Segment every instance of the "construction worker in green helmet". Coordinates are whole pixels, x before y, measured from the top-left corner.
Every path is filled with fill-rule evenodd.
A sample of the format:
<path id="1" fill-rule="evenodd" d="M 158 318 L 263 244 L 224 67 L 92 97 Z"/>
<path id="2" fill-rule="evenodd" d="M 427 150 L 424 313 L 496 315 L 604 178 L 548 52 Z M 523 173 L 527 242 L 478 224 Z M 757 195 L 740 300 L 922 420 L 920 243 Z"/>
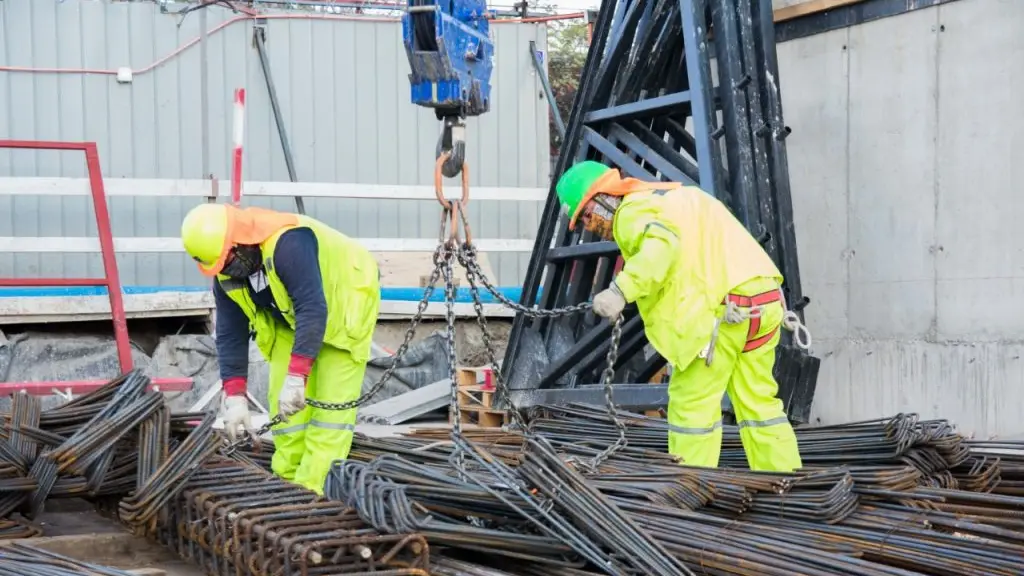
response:
<path id="1" fill-rule="evenodd" d="M 795 435 L 778 397 L 772 370 L 781 327 L 804 330 L 786 310 L 781 290 L 782 274 L 759 244 L 721 202 L 696 187 L 621 177 L 619 171 L 594 161 L 583 161 L 569 168 L 556 184 L 556 193 L 569 218 L 570 231 L 580 222 L 585 230 L 617 243 L 625 264 L 610 286 L 593 298 L 594 313 L 615 320 L 628 303 L 636 303 L 650 343 L 674 367 L 669 386 L 669 452 L 688 466 L 718 467 L 722 438 L 722 397 L 726 392 L 732 401 L 749 467 L 754 470 L 790 472 L 802 466 Z"/>
<path id="2" fill-rule="evenodd" d="M 333 461 L 348 457 L 353 438 L 357 409 L 335 410 L 307 405 L 307 399 L 338 405 L 359 398 L 380 302 L 378 265 L 372 254 L 349 237 L 310 217 L 253 207 L 241 209 L 229 205 L 205 203 L 193 208 L 183 220 L 181 235 L 184 246 L 203 274 L 212 278 L 216 307 L 216 344 L 224 393 L 223 412 L 226 431 L 233 441 L 241 429 L 253 431 L 247 396 L 248 354 L 250 332 L 269 365 L 268 403 L 271 416 L 279 415 L 285 420 L 271 428 L 275 449 L 271 468 L 276 475 L 321 494 Z"/>

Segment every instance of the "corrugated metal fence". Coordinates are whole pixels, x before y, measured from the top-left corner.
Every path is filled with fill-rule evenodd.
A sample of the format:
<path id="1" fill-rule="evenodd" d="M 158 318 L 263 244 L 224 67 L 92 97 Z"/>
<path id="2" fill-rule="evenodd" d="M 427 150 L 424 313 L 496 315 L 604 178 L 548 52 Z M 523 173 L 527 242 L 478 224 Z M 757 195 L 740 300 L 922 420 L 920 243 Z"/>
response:
<path id="1" fill-rule="evenodd" d="M 106 178 L 200 179 L 212 173 L 228 185 L 233 91 L 237 87 L 248 88 L 244 169 L 246 181 L 288 181 L 286 170 L 257 53 L 252 44 L 253 21 L 217 7 L 181 18 L 162 13 L 154 3 L 0 1 L 0 65 L 34 69 L 0 71 L 0 138 L 97 141 Z M 409 104 L 408 68 L 398 22 L 369 18 L 302 20 L 293 11 L 288 19 L 267 19 L 267 47 L 301 182 L 431 185 L 438 124 L 432 112 Z M 529 41 L 546 51 L 546 30 L 544 24 L 501 23 L 492 27 L 496 53 L 490 113 L 470 121 L 468 162 L 473 186 L 547 188 L 549 169 L 548 108 L 530 59 Z M 431 200 L 307 199 L 307 212 L 357 238 L 436 238 L 439 206 Z M 0 194 L 0 236 L 95 236 L 95 225 L 87 198 Z M 176 236 L 183 213 L 200 199 L 112 197 L 110 207 L 115 238 Z M 480 237 L 533 240 L 542 203 L 510 199 L 471 202 L 471 222 Z M 120 253 L 122 281 L 127 285 L 197 285 L 204 282 L 182 253 Z M 97 254 L 0 254 L 0 277 L 99 276 L 103 271 Z M 0 177 L 84 177 L 86 168 L 79 154 L 0 150 Z M 525 269 L 528 253 L 489 254 L 499 284 L 517 285 Z M 251 203 L 292 210 L 289 198 L 257 199 Z M 134 70 L 132 83 L 119 83 L 111 72 L 125 66 Z M 200 42 L 203 20 L 208 34 Z"/>

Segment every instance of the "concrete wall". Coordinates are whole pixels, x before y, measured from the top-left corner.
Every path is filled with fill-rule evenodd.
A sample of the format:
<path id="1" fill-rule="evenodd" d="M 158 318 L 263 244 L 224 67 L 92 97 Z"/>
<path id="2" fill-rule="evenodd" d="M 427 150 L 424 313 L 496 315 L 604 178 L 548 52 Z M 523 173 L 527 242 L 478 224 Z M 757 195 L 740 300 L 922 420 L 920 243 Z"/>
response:
<path id="1" fill-rule="evenodd" d="M 1022 183 L 1024 173 L 1024 34 L 1024 3 L 1019 0 L 962 0 L 858 26 L 787 42 L 778 46 L 786 119 L 793 129 L 788 145 L 804 291 L 813 300 L 806 314 L 815 338 L 814 351 L 824 360 L 813 412 L 822 424 L 870 418 L 902 411 L 952 419 L 966 433 L 1013 435 L 1024 433 L 1024 359 L 1024 240 Z"/>
<path id="2" fill-rule="evenodd" d="M 217 6 L 181 17 L 162 13 L 154 2 L 64 1 L 0 1 L 0 65 L 51 70 L 0 71 L 0 138 L 97 141 L 105 178 L 201 178 L 212 172 L 226 185 L 230 175 L 233 90 L 247 87 L 244 175 L 246 181 L 288 181 L 287 174 L 257 53 L 252 44 L 253 22 Z M 356 19 L 270 19 L 267 24 L 267 46 L 300 181 L 416 185 L 432 185 L 434 154 L 439 125 L 432 111 L 409 103 L 408 66 L 398 20 Z M 468 122 L 468 159 L 472 186 L 547 188 L 549 175 L 548 107 L 528 49 L 530 40 L 546 51 L 545 24 L 496 23 L 491 30 L 496 45 L 490 113 Z M 355 237 L 436 238 L 440 207 L 433 201 L 307 199 L 308 212 Z M 86 198 L 18 196 L 0 196 L 0 236 L 95 236 L 95 224 Z M 110 206 L 115 237 L 177 235 L 182 215 L 200 199 L 111 198 Z M 474 201 L 469 208 L 471 223 L 479 238 L 530 239 L 535 235 L 542 202 Z M 119 255 L 122 281 L 130 285 L 181 285 L 205 283 L 184 254 L 124 254 Z M 98 254 L 0 254 L 0 277 L 93 276 L 103 274 Z M 0 176 L 85 176 L 81 154 L 0 150 Z M 496 253 L 487 256 L 500 284 L 519 286 L 529 253 Z M 202 87 L 201 11 L 207 20 L 206 99 Z M 132 84 L 119 84 L 107 71 L 126 66 L 136 71 Z M 281 198 L 270 204 L 278 209 L 294 209 L 291 199 Z M 424 274 L 429 273 L 429 254 L 424 256 Z"/>

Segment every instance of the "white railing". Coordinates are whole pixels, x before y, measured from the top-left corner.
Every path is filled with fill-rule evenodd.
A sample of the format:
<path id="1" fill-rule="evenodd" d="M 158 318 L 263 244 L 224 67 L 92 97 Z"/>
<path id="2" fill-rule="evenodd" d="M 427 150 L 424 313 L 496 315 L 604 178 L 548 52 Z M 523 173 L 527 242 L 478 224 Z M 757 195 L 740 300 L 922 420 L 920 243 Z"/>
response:
<path id="1" fill-rule="evenodd" d="M 286 197 L 397 200 L 437 200 L 433 186 L 359 184 L 267 182 L 249 182 L 244 185 L 243 197 Z M 184 180 L 104 178 L 105 197 L 193 198 L 198 202 L 203 200 L 228 199 L 230 191 L 214 180 Z M 72 307 L 91 316 L 109 311 L 97 297 L 38 297 L 15 302 L 0 302 L 0 317 L 45 317 L 49 322 L 70 313 Z M 87 197 L 91 195 L 89 178 L 0 177 L 0 196 L 52 196 Z M 0 236 L 0 253 L 99 253 L 100 245 L 97 237 L 41 236 Z M 184 253 L 180 237 L 114 237 L 114 248 L 117 253 Z M 435 249 L 438 240 L 436 236 L 427 238 L 354 238 L 371 252 L 428 253 Z M 545 202 L 548 190 L 541 188 L 517 188 L 473 187 L 470 201 L 492 201 Z M 533 250 L 534 239 L 486 238 L 487 230 L 475 230 L 474 243 L 481 253 L 527 253 Z M 416 302 L 386 301 L 381 304 L 381 318 L 409 316 L 416 309 Z M 512 312 L 498 304 L 485 304 L 485 312 L 490 316 L 511 316 Z M 428 316 L 444 315 L 444 303 L 432 302 L 427 309 Z M 460 316 L 473 315 L 472 304 L 458 303 L 455 312 Z M 142 307 L 160 306 L 149 302 L 164 302 L 156 296 L 146 296 Z M 452 184 L 446 191 L 446 196 L 458 194 L 462 191 Z M 192 308 L 204 306 L 204 302 L 189 304 Z M 428 263 L 422 274 L 427 275 L 431 269 Z"/>
<path id="2" fill-rule="evenodd" d="M 245 185 L 242 197 L 291 197 L 396 200 L 433 200 L 437 197 L 431 186 L 268 182 L 250 182 Z M 219 196 L 217 182 L 206 180 L 124 179 L 108 178 L 104 180 L 106 196 L 157 197 L 215 198 Z M 90 188 L 88 178 L 0 178 L 0 196 L 20 195 L 33 196 L 90 196 Z M 8 237 L 0 237 L 0 252 L 63 253 L 88 253 L 100 251 L 99 240 L 93 237 Z M 123 237 L 114 239 L 115 250 L 120 253 L 167 253 L 184 252 L 179 237 Z M 430 252 L 436 247 L 437 239 L 433 238 L 355 238 L 371 252 Z M 471 190 L 471 201 L 510 200 L 525 202 L 544 202 L 548 191 L 540 188 L 511 188 L 477 187 Z M 502 239 L 481 237 L 478 230 L 474 242 L 480 252 L 530 252 L 535 242 L 531 239 Z"/>

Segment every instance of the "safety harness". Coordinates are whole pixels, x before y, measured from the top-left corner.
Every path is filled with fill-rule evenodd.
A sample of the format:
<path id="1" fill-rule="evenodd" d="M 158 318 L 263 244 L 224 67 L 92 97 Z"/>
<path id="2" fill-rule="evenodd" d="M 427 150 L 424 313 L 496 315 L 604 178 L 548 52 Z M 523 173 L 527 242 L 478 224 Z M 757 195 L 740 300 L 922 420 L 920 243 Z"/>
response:
<path id="1" fill-rule="evenodd" d="M 722 317 L 716 319 L 709 343 L 700 356 L 704 358 L 707 366 L 712 364 L 718 334 L 721 323 L 738 324 L 749 320 L 747 339 L 741 352 L 746 353 L 756 350 L 768 343 L 778 332 L 780 327 L 794 333 L 794 343 L 800 348 L 806 350 L 811 347 L 811 334 L 796 313 L 786 308 L 785 298 L 781 288 L 778 288 L 752 296 L 747 296 L 729 293 L 722 302 L 725 307 Z M 765 306 L 779 301 L 785 310 L 781 324 L 762 336 L 757 336 L 761 329 L 761 317 Z"/>

